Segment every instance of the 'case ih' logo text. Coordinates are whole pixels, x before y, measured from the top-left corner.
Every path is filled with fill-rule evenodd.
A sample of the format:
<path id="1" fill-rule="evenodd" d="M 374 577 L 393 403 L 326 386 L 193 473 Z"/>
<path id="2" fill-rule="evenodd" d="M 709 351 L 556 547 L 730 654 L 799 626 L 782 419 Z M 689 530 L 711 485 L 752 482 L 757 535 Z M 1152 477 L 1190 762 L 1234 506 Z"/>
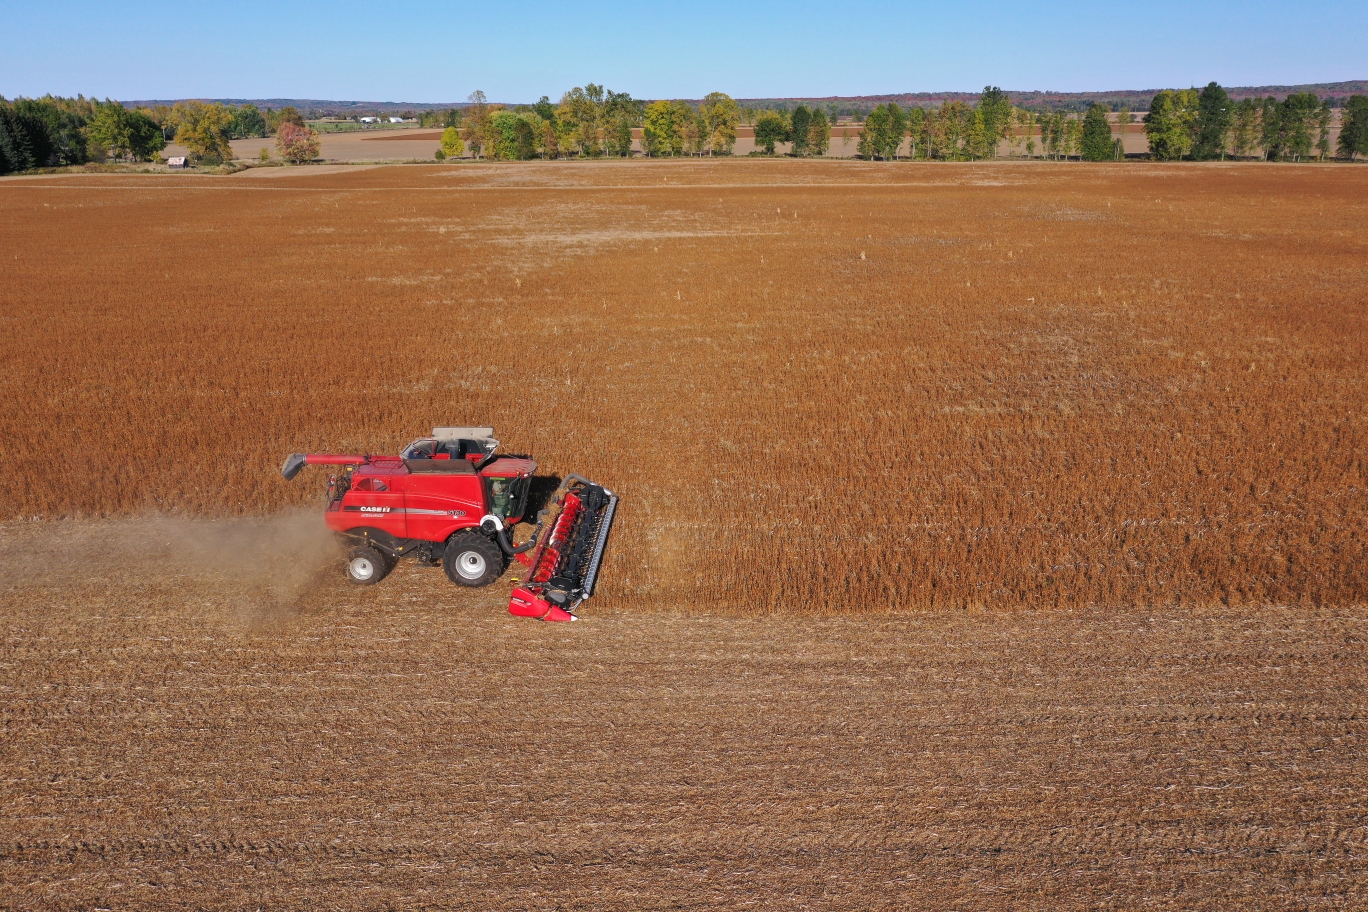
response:
<path id="1" fill-rule="evenodd" d="M 387 506 L 361 506 L 361 512 L 374 513 L 386 513 L 390 512 L 391 508 Z"/>

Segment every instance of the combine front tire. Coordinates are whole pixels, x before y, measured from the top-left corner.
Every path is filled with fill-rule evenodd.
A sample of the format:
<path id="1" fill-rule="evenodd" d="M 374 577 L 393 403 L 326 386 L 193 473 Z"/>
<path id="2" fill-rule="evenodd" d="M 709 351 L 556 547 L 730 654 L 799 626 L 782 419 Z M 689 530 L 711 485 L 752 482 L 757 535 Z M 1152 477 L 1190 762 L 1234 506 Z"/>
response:
<path id="1" fill-rule="evenodd" d="M 443 561 L 445 571 L 449 579 L 458 585 L 469 587 L 482 587 L 495 582 L 505 570 L 503 552 L 496 543 L 483 535 L 473 532 L 459 532 L 450 539 L 445 550 Z"/>
<path id="2" fill-rule="evenodd" d="M 377 549 L 370 546 L 357 546 L 349 552 L 347 562 L 347 575 L 352 582 L 361 585 L 373 585 L 385 577 L 393 567 L 392 563 Z"/>

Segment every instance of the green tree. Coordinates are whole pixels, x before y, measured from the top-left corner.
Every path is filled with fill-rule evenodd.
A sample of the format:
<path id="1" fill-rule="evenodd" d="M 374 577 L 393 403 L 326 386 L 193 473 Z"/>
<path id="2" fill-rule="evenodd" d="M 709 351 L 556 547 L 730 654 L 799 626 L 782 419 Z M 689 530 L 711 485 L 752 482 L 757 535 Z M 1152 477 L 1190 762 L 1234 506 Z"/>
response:
<path id="1" fill-rule="evenodd" d="M 1315 123 L 1317 134 L 1316 150 L 1321 161 L 1330 156 L 1330 130 L 1333 114 L 1331 103 L 1327 98 L 1321 104 L 1315 116 Z"/>
<path id="2" fill-rule="evenodd" d="M 1345 105 L 1338 142 L 1338 149 L 1340 154 L 1352 160 L 1356 155 L 1368 155 L 1368 96 L 1360 95 L 1353 95 L 1347 101 Z"/>
<path id="3" fill-rule="evenodd" d="M 1162 90 L 1154 96 L 1149 111 L 1144 120 L 1151 156 L 1158 161 L 1173 161 L 1182 159 L 1191 151 L 1198 104 L 1198 92 L 1194 89 L 1182 90 Z"/>
<path id="4" fill-rule="evenodd" d="M 1191 148 L 1192 158 L 1199 161 L 1208 161 L 1224 158 L 1228 137 L 1232 128 L 1233 118 L 1232 102 L 1224 89 L 1213 81 L 1202 90 L 1199 97 L 1194 127 L 1195 136 Z"/>
<path id="5" fill-rule="evenodd" d="M 292 106 L 285 106 L 278 110 L 268 109 L 264 115 L 267 126 L 268 132 L 272 134 L 276 133 L 282 124 L 291 123 L 300 127 L 306 127 L 304 119 L 298 110 Z"/>
<path id="6" fill-rule="evenodd" d="M 909 155 L 913 158 L 918 158 L 920 153 L 924 153 L 924 145 L 922 139 L 926 118 L 926 111 L 919 107 L 912 107 L 907 113 L 907 132 L 910 139 Z"/>
<path id="7" fill-rule="evenodd" d="M 137 161 L 148 161 L 165 148 L 166 142 L 160 126 L 144 112 L 135 110 L 129 112 L 130 155 Z"/>
<path id="8" fill-rule="evenodd" d="M 866 115 L 861 133 L 858 141 L 857 152 L 861 158 L 872 160 L 880 156 L 883 141 L 882 137 L 888 127 L 888 115 L 886 107 L 880 104 Z"/>
<path id="9" fill-rule="evenodd" d="M 463 156 L 465 146 L 458 129 L 454 126 L 448 126 L 443 132 L 440 141 L 440 150 L 443 154 L 443 158 L 451 158 Z"/>
<path id="10" fill-rule="evenodd" d="M 1281 107 L 1274 97 L 1270 96 L 1259 101 L 1260 111 L 1260 143 L 1266 161 L 1275 161 L 1280 157 L 1283 148 L 1282 133 L 1282 114 Z"/>
<path id="11" fill-rule="evenodd" d="M 791 154 L 795 156 L 807 155 L 807 151 L 811 121 L 811 111 L 805 106 L 800 104 L 795 108 L 790 117 L 790 132 Z"/>
<path id="12" fill-rule="evenodd" d="M 887 126 L 882 138 L 882 154 L 885 159 L 897 159 L 903 140 L 906 135 L 908 122 L 905 112 L 895 103 L 890 102 L 887 106 L 888 120 Z"/>
<path id="13" fill-rule="evenodd" d="M 176 123 L 176 141 L 185 147 L 193 159 L 206 164 L 217 164 L 232 159 L 232 152 L 228 139 L 228 130 L 232 121 L 232 113 L 221 104 L 207 104 L 197 101 L 179 102 L 173 109 L 172 115 Z"/>
<path id="14" fill-rule="evenodd" d="M 97 101 L 79 96 L 75 98 L 60 98 L 49 95 L 39 99 L 16 99 L 12 104 L 12 111 L 25 122 L 32 124 L 37 133 L 34 137 L 40 165 L 60 165 L 79 164 L 87 161 L 87 148 L 86 127 L 94 114 Z"/>
<path id="15" fill-rule="evenodd" d="M 813 112 L 808 135 L 808 148 L 811 155 L 819 157 L 826 155 L 830 143 L 831 127 L 826 111 L 816 108 Z"/>
<path id="16" fill-rule="evenodd" d="M 231 139 L 266 137 L 268 132 L 266 120 L 259 108 L 251 104 L 244 104 L 232 109 L 232 119 L 228 132 Z"/>
<path id="17" fill-rule="evenodd" d="M 102 104 L 97 104 L 95 114 L 85 129 L 88 141 L 99 146 L 116 159 L 121 159 L 130 156 L 132 141 L 132 129 L 128 112 L 120 103 L 107 101 Z"/>
<path id="18" fill-rule="evenodd" d="M 538 143 L 538 131 L 530 119 L 536 115 L 523 116 L 515 115 L 517 119 L 514 128 L 513 157 L 517 160 L 529 160 L 535 157 Z"/>
<path id="19" fill-rule="evenodd" d="M 486 151 L 488 157 L 500 160 L 526 160 L 535 157 L 538 137 L 537 131 L 527 117 L 502 108 L 491 115 L 489 132 Z"/>
<path id="20" fill-rule="evenodd" d="M 1106 107 L 1100 104 L 1092 104 L 1083 121 L 1082 129 L 1081 152 L 1083 160 L 1093 162 L 1108 161 L 1114 159 L 1114 149 L 1110 124 L 1107 115 Z"/>
<path id="21" fill-rule="evenodd" d="M 0 99 L 0 174 L 23 171 L 50 164 L 52 159 L 52 144 L 43 119 L 30 112 L 19 110 Z"/>
<path id="22" fill-rule="evenodd" d="M 1309 156 L 1314 145 L 1313 132 L 1315 128 L 1315 121 L 1321 105 L 1320 98 L 1313 93 L 1293 93 L 1288 96 L 1280 107 L 1280 147 L 1283 155 L 1290 155 L 1295 162 Z"/>
<path id="23" fill-rule="evenodd" d="M 789 127 L 785 118 L 776 112 L 768 110 L 760 113 L 756 118 L 754 128 L 755 144 L 768 155 L 775 154 L 775 144 L 787 141 L 789 133 Z"/>
<path id="24" fill-rule="evenodd" d="M 997 86 L 986 86 L 980 96 L 977 108 L 980 120 L 981 152 L 987 157 L 996 158 L 999 142 L 1009 134 L 1012 121 L 1012 106 L 1009 98 Z"/>

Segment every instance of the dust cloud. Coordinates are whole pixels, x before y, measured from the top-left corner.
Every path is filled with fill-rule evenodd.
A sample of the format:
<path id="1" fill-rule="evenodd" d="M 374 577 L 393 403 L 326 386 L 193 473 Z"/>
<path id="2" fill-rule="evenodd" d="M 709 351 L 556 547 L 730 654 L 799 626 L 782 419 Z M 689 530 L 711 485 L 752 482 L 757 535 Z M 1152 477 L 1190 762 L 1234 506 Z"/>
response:
<path id="1" fill-rule="evenodd" d="M 159 591 L 153 597 L 160 601 L 179 593 L 187 604 L 226 610 L 243 620 L 266 620 L 291 614 L 328 569 L 335 569 L 341 549 L 316 510 L 299 509 L 261 517 L 212 520 L 155 515 L 131 519 L 95 521 L 71 520 L 0 525 L 0 549 L 12 568 L 0 589 L 24 590 L 77 587 L 145 586 Z"/>

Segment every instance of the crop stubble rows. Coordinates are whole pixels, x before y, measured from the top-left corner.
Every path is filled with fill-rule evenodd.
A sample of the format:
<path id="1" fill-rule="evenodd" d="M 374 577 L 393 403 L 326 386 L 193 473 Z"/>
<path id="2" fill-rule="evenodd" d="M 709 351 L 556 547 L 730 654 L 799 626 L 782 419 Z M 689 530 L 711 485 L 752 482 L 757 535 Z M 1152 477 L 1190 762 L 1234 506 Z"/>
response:
<path id="1" fill-rule="evenodd" d="M 1343 604 L 1365 598 L 1364 389 L 1368 247 L 1361 229 L 1368 183 L 1361 169 L 935 167 L 736 162 L 669 166 L 394 168 L 269 180 L 102 178 L 11 182 L 0 196 L 10 279 L 4 285 L 3 461 L 16 482 L 3 509 L 13 519 L 158 513 L 255 514 L 318 499 L 316 472 L 289 486 L 274 471 L 287 451 L 391 450 L 439 422 L 493 423 L 512 450 L 533 450 L 549 472 L 579 471 L 619 490 L 625 501 L 602 591 L 623 606 L 679 605 L 744 612 L 1139 604 Z"/>
<path id="2" fill-rule="evenodd" d="M 205 571 L 181 575 L 134 556 L 0 590 L 4 640 L 0 656 L 0 908 L 715 908 L 719 907 L 1061 909 L 1128 908 L 1360 908 L 1365 895 L 1364 626 L 1360 610 L 1290 608 L 991 614 L 940 612 L 798 621 L 610 613 L 578 625 L 540 626 L 508 617 L 488 591 L 438 596 L 420 572 L 397 575 L 385 590 L 357 590 L 330 576 L 273 619 L 245 616 L 231 579 Z M 6 533 L 6 554 L 38 555 L 50 544 L 31 527 Z"/>

